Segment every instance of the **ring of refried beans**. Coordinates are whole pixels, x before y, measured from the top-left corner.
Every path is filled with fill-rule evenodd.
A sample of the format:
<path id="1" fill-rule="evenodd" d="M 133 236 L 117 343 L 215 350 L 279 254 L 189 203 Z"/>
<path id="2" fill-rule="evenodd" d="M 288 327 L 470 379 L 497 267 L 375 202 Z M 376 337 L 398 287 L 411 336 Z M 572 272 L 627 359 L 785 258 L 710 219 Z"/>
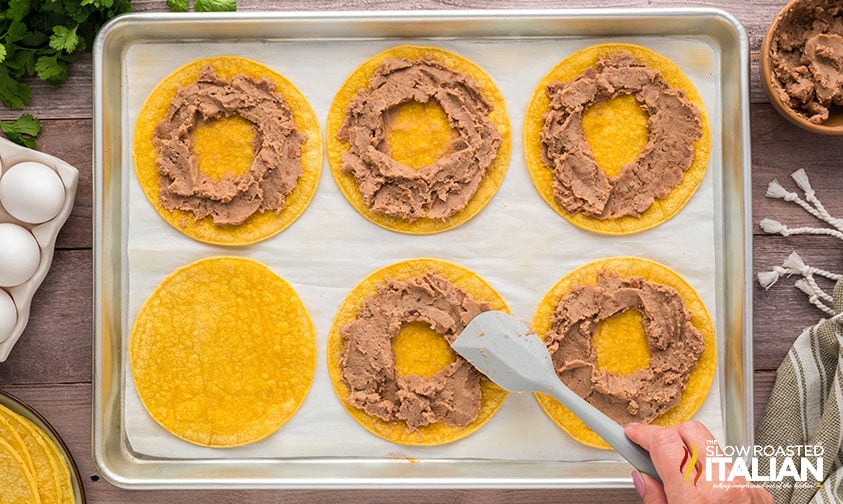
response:
<path id="1" fill-rule="evenodd" d="M 598 274 L 598 283 L 578 287 L 563 296 L 553 313 L 551 320 L 551 329 L 544 337 L 558 374 L 569 388 L 622 425 L 632 422 L 644 422 L 648 423 L 678 403 L 693 370 L 705 348 L 704 335 L 691 322 L 692 314 L 687 308 L 682 296 L 672 287 L 649 281 L 639 277 L 622 277 L 606 270 Z M 609 318 L 628 310 L 638 310 L 641 314 L 650 355 L 649 366 L 629 374 L 617 375 L 598 368 L 597 357 L 592 340 L 599 324 Z"/>
<path id="2" fill-rule="evenodd" d="M 358 313 L 358 318 L 340 329 L 344 344 L 340 360 L 341 377 L 350 389 L 347 403 L 385 421 L 404 421 L 411 430 L 437 422 L 463 427 L 470 423 L 477 417 L 481 407 L 481 375 L 468 361 L 457 355 L 454 361 L 429 378 L 415 375 L 402 376 L 396 370 L 396 358 L 390 344 L 405 324 L 423 322 L 451 343 L 477 314 L 492 308 L 487 302 L 476 300 L 460 288 L 438 274 L 429 273 L 423 276 L 402 281 L 391 279 L 377 287 L 377 295 L 366 298 Z"/>
<path id="3" fill-rule="evenodd" d="M 348 142 L 349 148 L 342 156 L 342 171 L 354 175 L 364 202 L 372 211 L 411 221 L 426 218 L 445 220 L 464 208 L 477 190 L 487 171 L 493 166 L 501 141 L 501 135 L 488 115 L 493 106 L 484 96 L 480 87 L 469 75 L 449 68 L 435 60 L 427 58 L 414 60 L 395 58 L 384 61 L 366 89 L 361 90 L 348 106 L 345 119 L 337 135 L 340 140 Z M 433 100 L 439 103 L 457 137 L 452 141 L 449 152 L 431 164 L 415 169 L 398 162 L 390 156 L 386 138 L 387 132 L 386 116 L 391 109 L 411 101 L 426 104 Z"/>
<path id="4" fill-rule="evenodd" d="M 275 91 L 275 84 L 268 79 L 257 80 L 246 75 L 235 75 L 230 81 L 218 77 L 210 66 L 206 66 L 195 83 L 179 89 L 164 117 L 155 129 L 152 141 L 158 151 L 157 163 L 160 174 L 160 204 L 168 210 L 190 211 L 196 221 L 211 216 L 215 225 L 239 225 L 257 212 L 278 211 L 284 208 L 287 196 L 291 193 L 303 171 L 301 157 L 306 135 L 297 131 L 292 112 L 282 95 Z M 225 175 L 218 182 L 199 170 L 197 157 L 192 148 L 191 132 L 199 121 L 212 121 L 233 115 L 237 115 L 252 123 L 255 134 L 254 157 L 247 172 L 239 175 Z"/>
<path id="5" fill-rule="evenodd" d="M 581 213 L 599 219 L 613 219 L 625 216 L 639 216 L 652 205 L 656 198 L 664 198 L 682 182 L 683 175 L 691 166 L 695 156 L 695 142 L 702 136 L 701 112 L 685 95 L 683 91 L 668 84 L 659 71 L 640 62 L 629 53 L 618 53 L 602 59 L 570 82 L 551 84 L 546 90 L 551 103 L 541 133 L 542 161 L 553 170 L 553 198 L 570 213 Z M 610 177 L 599 167 L 588 145 L 581 123 L 583 115 L 590 105 L 624 95 L 633 95 L 648 117 L 648 143 L 633 162 L 626 164 L 616 176 Z"/>

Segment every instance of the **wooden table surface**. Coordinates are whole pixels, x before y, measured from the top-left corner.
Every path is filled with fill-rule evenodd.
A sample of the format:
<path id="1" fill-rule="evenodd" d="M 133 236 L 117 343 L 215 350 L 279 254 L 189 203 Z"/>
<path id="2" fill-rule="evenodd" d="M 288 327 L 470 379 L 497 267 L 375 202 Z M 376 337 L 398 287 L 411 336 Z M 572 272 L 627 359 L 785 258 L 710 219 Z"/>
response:
<path id="1" fill-rule="evenodd" d="M 60 234 L 52 268 L 34 300 L 30 323 L 6 363 L 0 363 L 0 388 L 29 402 L 57 428 L 75 457 L 90 502 L 138 503 L 249 502 L 508 502 L 536 502 L 641 502 L 633 490 L 546 490 L 312 491 L 127 491 L 114 487 L 98 476 L 91 455 L 92 303 L 92 135 L 91 56 L 84 54 L 72 68 L 67 83 L 57 88 L 35 81 L 31 102 L 25 111 L 41 117 L 43 128 L 37 144 L 40 150 L 61 157 L 82 171 L 75 208 Z M 766 29 L 786 0 L 719 0 L 606 0 L 529 0 L 412 0 L 238 0 L 240 10 L 322 10 L 502 8 L 645 7 L 720 7 L 737 17 L 749 35 L 751 54 L 751 118 L 754 273 L 778 265 L 792 250 L 797 250 L 808 264 L 843 273 L 841 242 L 833 237 L 785 237 L 764 235 L 756 224 L 762 217 L 774 217 L 793 225 L 815 224 L 806 213 L 781 201 L 764 198 L 767 183 L 774 178 L 790 183 L 789 174 L 799 168 L 805 168 L 818 195 L 833 215 L 843 216 L 843 138 L 820 137 L 791 126 L 771 108 L 759 77 L 759 52 Z M 796 336 L 823 314 L 810 306 L 791 281 L 781 281 L 767 292 L 753 284 L 754 306 L 755 418 L 762 414 L 778 365 Z M 166 11 L 165 0 L 134 0 L 133 11 Z M 15 118 L 21 112 L 0 108 L 0 120 Z"/>

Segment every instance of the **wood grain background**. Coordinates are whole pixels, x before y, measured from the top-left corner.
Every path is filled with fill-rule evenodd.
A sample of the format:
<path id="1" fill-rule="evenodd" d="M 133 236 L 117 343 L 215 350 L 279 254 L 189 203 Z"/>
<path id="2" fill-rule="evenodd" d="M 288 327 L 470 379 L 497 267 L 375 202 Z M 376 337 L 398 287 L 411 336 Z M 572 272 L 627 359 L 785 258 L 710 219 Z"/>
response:
<path id="1" fill-rule="evenodd" d="M 27 401 L 52 422 L 68 444 L 78 463 L 90 502 L 103 503 L 319 502 L 330 503 L 406 502 L 535 503 L 543 502 L 624 503 L 641 502 L 634 490 L 498 490 L 358 491 L 127 491 L 114 487 L 99 477 L 91 457 L 92 220 L 92 135 L 91 56 L 83 55 L 72 68 L 67 82 L 59 87 L 32 81 L 33 97 L 25 112 L 41 117 L 43 128 L 37 148 L 62 158 L 80 169 L 81 176 L 75 209 L 60 234 L 52 270 L 34 299 L 30 324 L 6 363 L 0 364 L 0 388 Z M 806 168 L 817 194 L 833 215 L 843 216 L 843 138 L 822 137 L 804 132 L 786 122 L 770 106 L 759 77 L 759 50 L 767 28 L 785 0 L 653 1 L 449 0 L 326 0 L 238 0 L 239 10 L 354 10 L 566 8 L 602 7 L 717 7 L 732 13 L 745 27 L 751 44 L 751 103 L 753 215 L 756 223 L 763 217 L 774 217 L 790 225 L 814 225 L 813 218 L 793 206 L 763 197 L 768 182 L 776 178 L 793 187 L 788 175 L 799 168 Z M 755 406 L 756 418 L 762 414 L 777 367 L 797 334 L 823 316 L 785 279 L 766 292 L 754 284 Z M 808 264 L 843 273 L 842 242 L 831 237 L 785 237 L 764 235 L 755 225 L 753 267 L 756 273 L 780 264 L 791 251 L 797 250 Z M 165 0 L 137 0 L 131 3 L 136 12 L 166 10 Z M 15 119 L 21 112 L 0 108 L 0 120 Z"/>

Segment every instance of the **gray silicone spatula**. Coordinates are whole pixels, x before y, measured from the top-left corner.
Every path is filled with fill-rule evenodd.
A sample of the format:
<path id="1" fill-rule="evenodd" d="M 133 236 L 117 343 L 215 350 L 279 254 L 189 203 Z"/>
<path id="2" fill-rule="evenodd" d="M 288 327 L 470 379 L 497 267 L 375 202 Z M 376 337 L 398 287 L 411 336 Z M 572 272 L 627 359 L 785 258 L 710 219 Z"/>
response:
<path id="1" fill-rule="evenodd" d="M 634 467 L 660 481 L 648 452 L 628 439 L 620 425 L 572 391 L 559 379 L 553 366 L 551 357 L 544 343 L 527 325 L 505 313 L 497 311 L 488 311 L 480 314 L 471 321 L 451 346 L 456 351 L 496 384 L 510 391 L 532 391 L 546 393 L 558 400 L 610 445 Z"/>

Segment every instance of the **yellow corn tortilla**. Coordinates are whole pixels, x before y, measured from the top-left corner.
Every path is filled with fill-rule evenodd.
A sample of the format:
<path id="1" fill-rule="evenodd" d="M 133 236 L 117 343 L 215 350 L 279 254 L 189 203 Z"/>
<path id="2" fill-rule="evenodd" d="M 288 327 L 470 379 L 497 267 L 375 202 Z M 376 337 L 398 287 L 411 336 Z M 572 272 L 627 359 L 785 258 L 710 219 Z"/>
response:
<path id="1" fill-rule="evenodd" d="M 32 460 L 21 436 L 17 429 L 13 426 L 5 412 L 7 410 L 0 404 L 0 439 L 4 439 L 10 446 L 21 458 L 31 473 L 34 473 L 34 468 Z"/>
<path id="2" fill-rule="evenodd" d="M 391 442 L 408 445 L 438 445 L 453 442 L 466 437 L 480 428 L 494 415 L 504 402 L 508 392 L 485 378 L 481 379 L 481 407 L 477 418 L 465 427 L 457 427 L 442 422 L 428 425 L 411 432 L 404 421 L 386 422 L 346 403 L 350 390 L 342 380 L 339 364 L 344 342 L 339 329 L 355 320 L 364 300 L 377 293 L 377 287 L 388 279 L 405 280 L 420 277 L 429 272 L 438 274 L 455 284 L 476 299 L 491 303 L 492 309 L 510 312 L 503 298 L 484 280 L 474 272 L 456 264 L 444 260 L 423 258 L 398 262 L 377 270 L 366 277 L 348 294 L 340 307 L 330 330 L 327 353 L 329 375 L 335 391 L 346 410 L 360 425 L 373 434 Z M 424 324 L 407 324 L 394 339 L 392 346 L 396 356 L 396 368 L 399 373 L 430 376 L 455 359 L 456 354 L 441 335 L 437 334 Z"/>
<path id="3" fill-rule="evenodd" d="M 13 459 L 21 461 L 37 496 L 38 501 L 46 504 L 71 502 L 75 502 L 69 467 L 64 457 L 51 437 L 33 422 L 0 404 L 0 441 L 5 442 L 5 449 L 14 451 L 14 455 L 4 454 L 6 465 Z M 0 502 L 8 502 L 11 494 L 5 494 L 0 487 Z M 21 486 L 12 489 L 16 492 L 20 492 L 28 481 L 20 480 Z M 1 474 L 0 481 L 8 481 Z"/>
<path id="4" fill-rule="evenodd" d="M 42 503 L 56 503 L 63 502 L 65 487 L 72 493 L 70 485 L 70 474 L 63 457 L 57 455 L 52 446 L 55 444 L 40 428 L 30 421 L 5 407 L 0 404 L 0 423 L 4 422 L 16 432 L 25 449 L 24 453 L 19 452 L 21 458 L 30 462 L 30 470 Z"/>
<path id="5" fill-rule="evenodd" d="M 480 67 L 464 57 L 436 47 L 403 45 L 390 48 L 368 59 L 352 72 L 336 95 L 329 110 L 326 129 L 326 141 L 327 153 L 333 176 L 340 190 L 352 206 L 368 220 L 384 228 L 408 234 L 433 234 L 457 227 L 472 218 L 491 200 L 503 181 L 509 162 L 511 147 L 511 127 L 504 97 L 490 76 Z M 384 60 L 403 57 L 412 60 L 431 58 L 454 70 L 467 74 L 480 85 L 486 98 L 494 105 L 489 117 L 497 126 L 501 141 L 495 161 L 466 207 L 446 220 L 422 218 L 412 222 L 383 214 L 372 212 L 363 200 L 353 175 L 341 171 L 341 156 L 349 147 L 348 143 L 338 140 L 337 134 L 345 118 L 348 105 L 361 89 L 367 88 L 371 79 Z M 404 164 L 417 168 L 430 163 L 445 153 L 444 147 L 451 130 L 444 112 L 412 103 L 403 106 L 395 122 L 393 130 L 388 138 L 392 147 L 393 157 Z"/>
<path id="6" fill-rule="evenodd" d="M 195 60 L 179 68 L 160 82 L 153 90 L 141 108 L 135 126 L 133 153 L 137 178 L 150 203 L 166 222 L 189 237 L 205 243 L 236 246 L 251 244 L 268 238 L 282 231 L 301 215 L 315 194 L 322 166 L 322 139 L 318 120 L 308 101 L 292 83 L 280 74 L 257 62 L 237 56 L 218 56 Z M 256 213 L 239 226 L 216 226 L 209 216 L 196 222 L 190 212 L 166 210 L 159 203 L 159 174 L 156 160 L 158 152 L 152 142 L 153 131 L 163 118 L 178 88 L 194 83 L 205 65 L 210 65 L 220 78 L 231 79 L 234 75 L 243 74 L 257 79 L 268 78 L 276 84 L 276 92 L 282 95 L 293 113 L 296 128 L 308 137 L 302 148 L 301 160 L 304 171 L 292 192 L 287 197 L 285 206 L 279 213 L 271 212 Z M 193 132 L 196 152 L 201 170 L 216 178 L 227 172 L 239 173 L 247 171 L 253 157 L 251 147 L 254 134 L 248 121 L 235 116 L 210 123 L 197 125 Z"/>
<path id="7" fill-rule="evenodd" d="M 184 266 L 166 277 L 143 304 L 135 320 L 129 345 L 129 360 L 137 393 L 152 418 L 173 435 L 197 445 L 220 447 L 243 445 L 269 436 L 291 418 L 300 407 L 311 385 L 316 365 L 315 332 L 309 313 L 295 291 L 287 282 L 256 260 L 233 257 L 210 257 Z"/>
<path id="8" fill-rule="evenodd" d="M 68 504 L 76 502 L 70 470 L 65 458 L 55 442 L 46 444 L 52 455 L 51 460 L 55 462 L 54 470 L 56 471 L 58 486 L 61 498 L 58 502 Z"/>
<path id="9" fill-rule="evenodd" d="M 3 483 L 0 487 L 0 502 L 7 504 L 38 504 L 42 502 L 39 495 L 35 480 L 26 463 L 17 451 L 4 439 L 0 437 L 0 479 Z"/>
<path id="10" fill-rule="evenodd" d="M 52 453 L 46 445 L 42 437 L 37 434 L 29 425 L 25 425 L 21 420 L 16 427 L 21 435 L 27 448 L 31 460 L 33 464 L 33 470 L 32 475 L 38 489 L 42 502 L 58 502 L 60 491 L 58 476 L 55 463 L 52 459 Z"/>
<path id="11" fill-rule="evenodd" d="M 652 282 L 672 287 L 682 296 L 687 309 L 693 314 L 692 323 L 704 336 L 705 349 L 691 373 L 687 385 L 678 404 L 654 420 L 653 425 L 672 426 L 690 419 L 701 407 L 707 396 L 715 375 L 717 355 L 715 331 L 713 321 L 704 303 L 692 286 L 674 271 L 654 261 L 631 257 L 618 257 L 594 261 L 578 268 L 567 274 L 552 287 L 539 304 L 532 322 L 532 327 L 542 339 L 551 328 L 551 317 L 561 298 L 575 287 L 597 283 L 598 272 L 608 270 L 624 277 L 641 277 Z M 606 320 L 598 326 L 595 336 L 595 346 L 598 353 L 598 366 L 611 373 L 626 374 L 647 366 L 649 352 L 640 318 L 636 319 L 634 309 Z M 536 397 L 543 410 L 557 425 L 580 443 L 598 448 L 611 449 L 609 445 L 559 402 L 547 395 L 536 392 Z"/>
<path id="12" fill-rule="evenodd" d="M 525 113 L 523 136 L 526 163 L 535 187 L 545 202 L 561 216 L 578 227 L 601 234 L 622 235 L 644 231 L 667 221 L 679 212 L 691 198 L 704 178 L 711 149 L 711 133 L 706 111 L 702 98 L 693 83 L 676 64 L 667 58 L 647 48 L 632 44 L 611 43 L 593 46 L 577 51 L 560 62 L 544 76 L 535 90 Z M 602 220 L 579 213 L 571 214 L 554 199 L 552 184 L 553 177 L 551 169 L 542 162 L 541 133 L 545 114 L 549 109 L 550 101 L 546 93 L 547 86 L 555 82 L 568 82 L 596 64 L 598 60 L 618 52 L 627 52 L 643 63 L 658 70 L 671 87 L 680 88 L 701 113 L 702 135 L 694 144 L 695 158 L 683 177 L 682 182 L 663 199 L 658 199 L 639 217 L 628 216 Z M 598 165 L 610 176 L 616 175 L 624 164 L 632 162 L 648 141 L 647 117 L 632 96 L 622 96 L 615 99 L 593 105 L 583 116 L 583 128 Z"/>

